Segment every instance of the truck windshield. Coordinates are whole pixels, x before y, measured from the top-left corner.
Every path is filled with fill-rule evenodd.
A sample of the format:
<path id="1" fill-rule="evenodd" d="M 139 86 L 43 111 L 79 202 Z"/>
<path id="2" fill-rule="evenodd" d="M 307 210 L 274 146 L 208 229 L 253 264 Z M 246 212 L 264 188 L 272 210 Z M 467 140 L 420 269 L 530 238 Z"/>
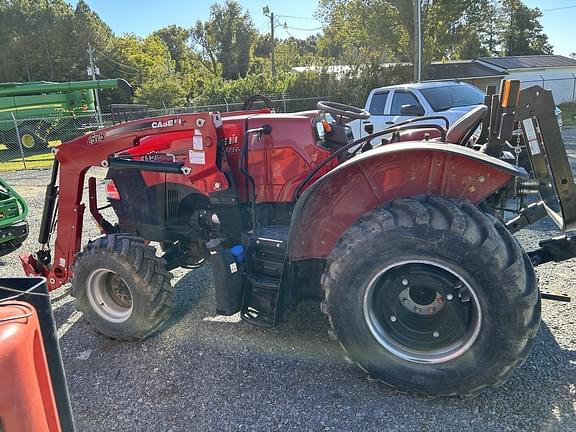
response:
<path id="1" fill-rule="evenodd" d="M 475 87 L 467 85 L 450 85 L 446 86 L 441 86 L 425 89 L 421 89 L 421 92 L 435 112 L 443 111 L 451 108 L 465 106 L 476 105 L 484 103 L 484 93 Z"/>

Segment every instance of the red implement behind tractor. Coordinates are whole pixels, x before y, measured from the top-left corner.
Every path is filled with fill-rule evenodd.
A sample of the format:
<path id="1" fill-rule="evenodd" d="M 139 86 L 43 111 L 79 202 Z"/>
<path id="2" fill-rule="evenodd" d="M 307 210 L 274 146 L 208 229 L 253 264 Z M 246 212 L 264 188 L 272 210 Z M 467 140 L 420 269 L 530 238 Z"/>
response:
<path id="1" fill-rule="evenodd" d="M 519 91 L 519 83 L 506 81 L 498 94 L 454 124 L 443 128 L 426 118 L 402 124 L 355 141 L 346 121 L 370 116 L 364 110 L 333 103 L 319 103 L 317 111 L 278 115 L 270 108 L 227 113 L 199 113 L 143 119 L 107 128 L 59 146 L 46 198 L 38 253 L 21 257 L 27 274 L 47 276 L 51 290 L 71 281 L 78 308 L 96 331 L 118 340 L 137 340 L 149 336 L 168 319 L 174 299 L 170 270 L 177 267 L 197 268 L 210 259 L 214 275 L 217 313 L 229 315 L 239 312 L 243 320 L 259 326 L 273 326 L 302 300 L 318 300 L 347 356 L 373 377 L 405 391 L 436 395 L 471 395 L 504 382 L 527 357 L 540 322 L 540 297 L 532 264 L 575 256 L 571 238 L 554 239 L 527 255 L 511 233 L 549 214 L 562 228 L 574 228 L 576 192 L 558 127 L 550 93 L 537 87 Z M 86 171 L 92 167 L 107 167 L 106 193 L 118 221 L 106 221 L 97 204 L 96 180 L 89 177 L 89 211 L 104 234 L 88 242 L 82 250 L 83 194 Z M 535 178 L 513 163 L 517 158 L 509 143 L 514 127 L 520 123 L 524 130 Z M 516 217 L 504 224 L 501 209 L 514 200 Z M 528 206 L 526 195 L 541 193 L 542 201 Z M 57 234 L 52 252 L 49 240 L 55 224 Z M 160 255 L 151 242 L 159 244 Z"/>

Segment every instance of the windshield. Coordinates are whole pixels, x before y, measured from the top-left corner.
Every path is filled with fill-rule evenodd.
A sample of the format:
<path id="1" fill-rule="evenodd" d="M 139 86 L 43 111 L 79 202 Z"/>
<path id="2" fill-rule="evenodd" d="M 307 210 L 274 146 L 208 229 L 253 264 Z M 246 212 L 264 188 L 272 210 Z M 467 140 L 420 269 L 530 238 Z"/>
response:
<path id="1" fill-rule="evenodd" d="M 484 93 L 475 87 L 467 85 L 450 85 L 446 86 L 440 86 L 421 90 L 421 92 L 428 102 L 434 111 L 443 111 L 455 107 L 475 105 L 482 104 L 484 101 Z"/>

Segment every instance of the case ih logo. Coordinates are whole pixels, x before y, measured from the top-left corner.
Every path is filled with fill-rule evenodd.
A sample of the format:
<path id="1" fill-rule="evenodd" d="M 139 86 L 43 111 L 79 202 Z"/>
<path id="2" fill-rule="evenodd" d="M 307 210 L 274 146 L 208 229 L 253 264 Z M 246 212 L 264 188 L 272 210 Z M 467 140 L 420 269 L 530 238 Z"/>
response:
<path id="1" fill-rule="evenodd" d="M 88 145 L 93 145 L 99 142 L 104 140 L 105 136 L 103 133 L 97 133 L 90 135 L 90 136 L 88 140 Z"/>
<path id="2" fill-rule="evenodd" d="M 171 127 L 182 124 L 182 120 L 179 118 L 173 118 L 175 119 L 171 119 L 163 121 L 155 121 L 151 123 L 151 127 L 154 129 L 158 128 L 162 128 Z"/>
<path id="3" fill-rule="evenodd" d="M 240 149 L 238 145 L 239 139 L 238 135 L 230 135 L 232 136 L 228 136 L 221 139 L 221 142 L 224 146 L 226 154 L 227 153 L 235 153 L 240 151 Z"/>

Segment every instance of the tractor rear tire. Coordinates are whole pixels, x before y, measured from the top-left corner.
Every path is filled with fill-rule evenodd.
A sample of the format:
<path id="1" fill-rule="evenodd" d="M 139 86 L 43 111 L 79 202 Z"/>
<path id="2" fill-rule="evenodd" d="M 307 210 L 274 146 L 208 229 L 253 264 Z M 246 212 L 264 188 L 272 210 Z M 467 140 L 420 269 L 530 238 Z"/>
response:
<path id="1" fill-rule="evenodd" d="M 141 340 L 153 334 L 170 316 L 174 301 L 174 289 L 169 282 L 172 276 L 166 269 L 166 262 L 156 255 L 154 247 L 146 245 L 142 239 L 128 234 L 116 234 L 103 236 L 89 242 L 76 259 L 73 270 L 72 294 L 76 299 L 76 308 L 83 313 L 86 321 L 99 333 L 113 339 L 127 341 Z"/>
<path id="2" fill-rule="evenodd" d="M 434 197 L 420 197 L 416 199 L 399 199 L 386 206 L 367 213 L 345 232 L 329 256 L 323 279 L 325 302 L 323 309 L 328 315 L 334 333 L 350 359 L 371 376 L 401 391 L 431 396 L 475 396 L 488 387 L 497 387 L 506 382 L 514 370 L 526 360 L 540 324 L 540 297 L 532 264 L 516 240 L 497 219 L 482 212 L 470 202 Z"/>

